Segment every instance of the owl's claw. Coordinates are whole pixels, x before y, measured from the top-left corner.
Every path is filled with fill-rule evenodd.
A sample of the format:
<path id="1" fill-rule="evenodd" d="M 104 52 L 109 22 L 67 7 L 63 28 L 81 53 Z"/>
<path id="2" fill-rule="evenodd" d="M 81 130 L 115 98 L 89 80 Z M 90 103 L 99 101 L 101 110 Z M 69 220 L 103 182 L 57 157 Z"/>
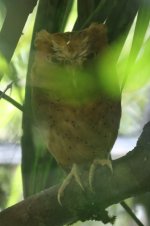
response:
<path id="1" fill-rule="evenodd" d="M 64 180 L 60 187 L 58 191 L 57 200 L 58 198 L 58 203 L 62 206 L 61 198 L 63 195 L 64 191 L 69 184 L 74 177 L 75 179 L 75 180 L 79 186 L 80 186 L 83 191 L 84 191 L 84 187 L 83 186 L 79 175 L 80 173 L 80 171 L 77 165 L 75 164 L 74 163 L 70 172 Z"/>
<path id="2" fill-rule="evenodd" d="M 62 207 L 62 204 L 61 199 L 67 186 L 68 186 L 73 178 L 74 178 L 77 183 L 81 188 L 84 192 L 85 190 L 82 183 L 80 176 L 80 169 L 77 164 L 73 164 L 72 168 L 70 172 L 64 180 L 60 187 L 58 191 L 57 200 L 58 198 L 58 202 Z M 109 168 L 112 173 L 113 171 L 111 161 L 108 159 L 95 159 L 91 165 L 90 167 L 89 174 L 89 185 L 91 192 L 94 192 L 93 187 L 93 180 L 96 168 L 99 164 L 101 166 L 105 166 L 105 165 Z"/>
<path id="3" fill-rule="evenodd" d="M 108 167 L 112 173 L 113 171 L 111 160 L 107 159 L 95 159 L 91 165 L 90 167 L 89 174 L 89 185 L 91 192 L 94 192 L 93 187 L 93 181 L 94 175 L 96 168 L 98 165 L 102 166 L 106 166 L 104 165 L 108 166 Z"/>

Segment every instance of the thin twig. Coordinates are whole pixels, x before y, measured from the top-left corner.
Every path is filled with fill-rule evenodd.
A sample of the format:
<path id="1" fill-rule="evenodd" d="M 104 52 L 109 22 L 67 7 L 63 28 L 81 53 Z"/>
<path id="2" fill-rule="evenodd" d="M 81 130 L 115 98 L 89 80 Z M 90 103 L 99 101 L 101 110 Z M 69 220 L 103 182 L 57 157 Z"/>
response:
<path id="1" fill-rule="evenodd" d="M 0 91 L 0 100 L 2 98 L 6 100 L 14 106 L 21 111 L 23 111 L 23 106 L 16 101 L 12 98 L 4 93 L 7 91 L 4 92 Z"/>
<path id="2" fill-rule="evenodd" d="M 4 96 L 2 95 L 6 93 L 8 89 L 12 89 L 12 86 L 14 82 L 12 81 L 11 83 L 7 85 L 7 86 L 0 96 L 0 99 Z"/>
<path id="3" fill-rule="evenodd" d="M 137 224 L 139 226 L 144 226 L 142 222 L 138 219 L 129 206 L 123 201 L 119 203 L 121 204 L 121 205 L 131 217 Z"/>

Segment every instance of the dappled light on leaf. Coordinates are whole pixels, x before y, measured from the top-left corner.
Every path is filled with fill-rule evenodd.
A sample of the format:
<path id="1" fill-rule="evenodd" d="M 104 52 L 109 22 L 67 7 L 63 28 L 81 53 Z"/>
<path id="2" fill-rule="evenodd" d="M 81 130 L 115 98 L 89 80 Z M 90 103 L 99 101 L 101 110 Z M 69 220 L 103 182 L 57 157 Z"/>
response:
<path id="1" fill-rule="evenodd" d="M 105 53 L 98 63 L 98 68 L 99 76 L 103 85 L 104 90 L 111 95 L 117 96 L 118 91 L 116 89 L 116 80 L 119 79 L 120 84 L 120 88 L 124 90 L 124 92 L 135 91 L 141 88 L 148 83 L 149 83 L 150 77 L 149 75 L 150 71 L 149 56 L 150 58 L 150 40 L 148 32 L 148 28 L 150 13 L 143 8 L 139 13 L 135 22 L 135 29 L 133 25 L 129 33 L 125 43 L 119 56 L 117 56 L 120 45 L 122 41 L 121 38 L 119 39 L 107 49 Z M 146 17 L 142 17 L 144 12 L 146 13 Z M 146 40 L 146 36 L 148 36 L 147 38 Z"/>
<path id="2" fill-rule="evenodd" d="M 146 1 L 144 1 L 143 4 L 139 10 L 138 13 L 135 26 L 132 43 L 130 51 L 127 55 L 123 53 L 123 59 L 119 62 L 118 67 L 118 69 L 121 69 L 124 79 L 123 82 L 123 86 L 125 89 L 125 91 L 134 91 L 141 88 L 144 85 L 148 82 L 149 64 L 148 60 L 149 58 L 149 49 L 150 49 L 149 45 L 150 45 L 148 40 L 144 43 L 148 29 L 150 18 L 149 3 Z"/>
<path id="3" fill-rule="evenodd" d="M 123 77 L 127 76 L 127 78 L 125 86 L 125 91 L 133 91 L 137 90 L 141 88 L 145 85 L 150 82 L 150 75 L 149 77 L 150 69 L 149 59 L 150 53 L 150 39 L 148 39 L 144 45 L 143 44 L 142 49 L 139 54 L 136 61 L 132 60 L 133 59 L 128 56 L 130 55 L 123 56 L 122 59 L 119 60 L 118 65 L 118 74 Z"/>

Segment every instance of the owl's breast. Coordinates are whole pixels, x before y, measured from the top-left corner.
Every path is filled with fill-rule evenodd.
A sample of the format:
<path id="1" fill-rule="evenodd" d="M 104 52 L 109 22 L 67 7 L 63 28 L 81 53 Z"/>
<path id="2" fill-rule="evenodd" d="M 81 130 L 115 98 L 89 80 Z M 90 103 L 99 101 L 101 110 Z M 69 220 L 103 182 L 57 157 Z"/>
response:
<path id="1" fill-rule="evenodd" d="M 50 152 L 61 166 L 66 169 L 70 169 L 73 163 L 84 164 L 89 164 L 96 158 L 107 158 L 110 151 L 115 141 L 117 136 L 120 119 L 121 112 L 120 101 L 113 101 L 108 99 L 102 100 L 96 100 L 95 102 L 89 103 L 79 106 L 71 105 L 59 102 L 59 100 L 54 102 L 49 100 L 47 97 L 35 91 L 33 95 L 35 104 L 36 120 L 41 132 L 44 136 L 45 142 Z"/>

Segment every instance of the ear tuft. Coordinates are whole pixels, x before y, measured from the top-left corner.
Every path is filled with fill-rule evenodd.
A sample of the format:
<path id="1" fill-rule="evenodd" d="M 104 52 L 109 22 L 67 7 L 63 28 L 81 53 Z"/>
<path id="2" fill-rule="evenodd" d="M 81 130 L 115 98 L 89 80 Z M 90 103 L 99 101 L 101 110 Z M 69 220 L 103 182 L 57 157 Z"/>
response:
<path id="1" fill-rule="evenodd" d="M 43 45 L 49 45 L 51 42 L 51 34 L 49 33 L 45 30 L 42 30 L 36 34 L 36 37 L 34 43 L 35 47 L 40 50 L 41 48 L 42 50 Z"/>
<path id="2" fill-rule="evenodd" d="M 105 24 L 92 23 L 86 30 L 89 37 L 89 41 L 91 44 L 91 51 L 94 52 L 92 51 L 99 53 L 101 52 L 103 48 L 107 46 L 108 42 L 107 33 L 107 28 Z"/>

